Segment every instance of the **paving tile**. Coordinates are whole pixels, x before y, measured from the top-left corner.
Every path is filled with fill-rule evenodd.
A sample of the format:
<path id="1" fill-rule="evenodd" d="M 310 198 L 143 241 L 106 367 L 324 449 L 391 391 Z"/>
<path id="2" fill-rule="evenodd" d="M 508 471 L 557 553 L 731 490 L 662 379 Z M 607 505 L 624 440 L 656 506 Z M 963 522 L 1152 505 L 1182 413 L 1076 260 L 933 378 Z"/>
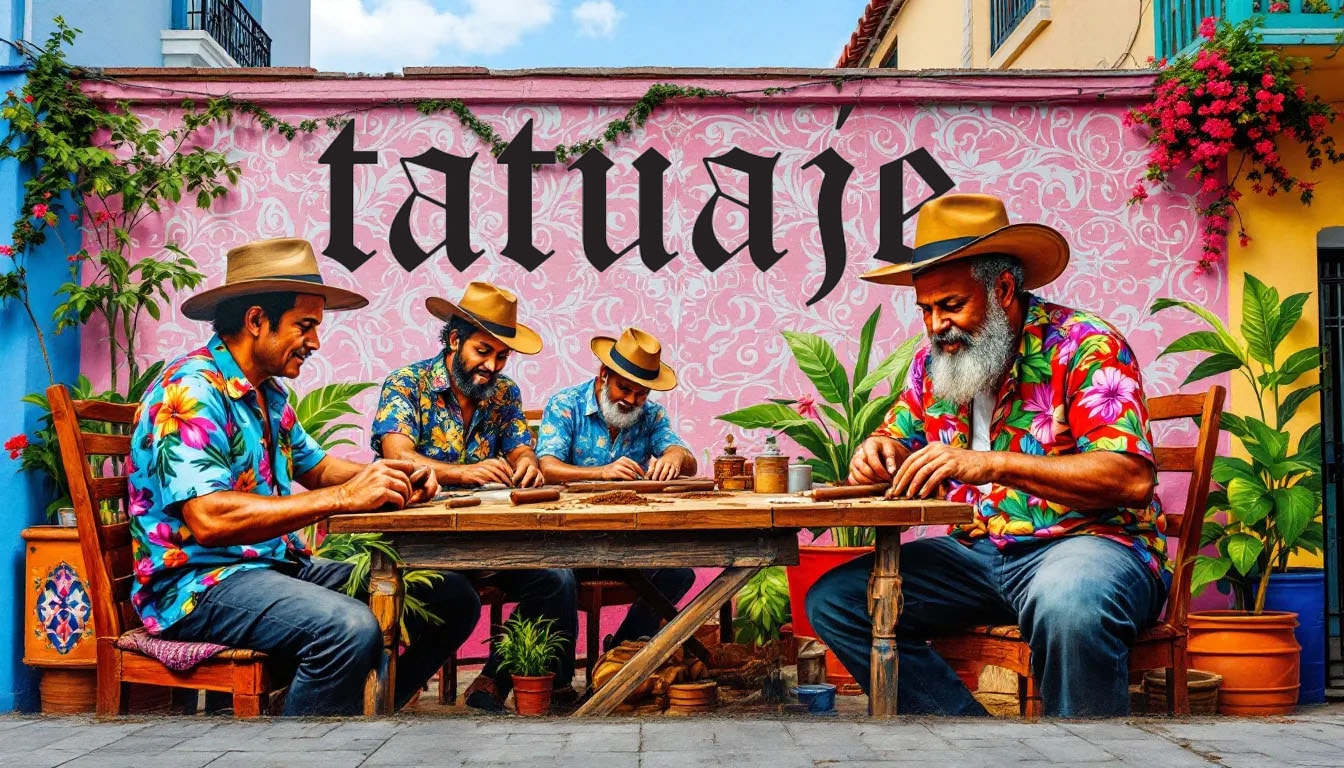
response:
<path id="1" fill-rule="evenodd" d="M 1119 756 L 1097 746 L 1085 739 L 1072 734 L 1061 736 L 1036 736 L 1023 739 L 1023 743 L 1041 754 L 1050 761 L 1063 764 L 1102 762 L 1118 760 Z"/>
<path id="2" fill-rule="evenodd" d="M 365 763 L 367 755 L 355 751 L 313 753 L 309 752 L 231 751 L 224 753 L 207 764 L 212 768 L 358 768 Z"/>
<path id="3" fill-rule="evenodd" d="M 187 753 L 160 752 L 156 754 L 140 754 L 132 752 L 109 752 L 104 749 L 96 751 L 60 764 L 61 768 L 202 768 L 219 758 L 218 754 L 201 752 Z"/>

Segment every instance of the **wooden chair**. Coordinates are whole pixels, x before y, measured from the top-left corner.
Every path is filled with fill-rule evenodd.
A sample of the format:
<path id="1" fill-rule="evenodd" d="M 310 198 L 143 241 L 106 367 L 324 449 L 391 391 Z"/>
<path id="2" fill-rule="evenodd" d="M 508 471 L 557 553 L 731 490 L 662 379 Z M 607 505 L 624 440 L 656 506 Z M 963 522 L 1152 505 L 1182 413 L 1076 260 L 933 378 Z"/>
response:
<path id="1" fill-rule="evenodd" d="M 1147 400 L 1151 423 L 1190 418 L 1198 419 L 1199 431 L 1195 446 L 1156 445 L 1155 454 L 1158 472 L 1187 473 L 1190 481 L 1184 508 L 1180 514 L 1166 513 L 1168 535 L 1179 539 L 1164 618 L 1158 624 L 1142 631 L 1130 647 L 1129 664 L 1131 679 L 1149 669 L 1166 668 L 1168 714 L 1189 715 L 1187 683 L 1187 615 L 1190 599 L 1190 586 L 1195 557 L 1199 549 L 1212 465 L 1217 448 L 1220 416 L 1227 391 L 1217 384 L 1202 394 L 1157 396 Z M 1031 672 L 1031 652 L 1017 625 L 975 627 L 961 633 L 933 639 L 934 649 L 951 664 L 968 663 L 1006 668 L 1018 676 L 1019 711 L 1025 718 L 1040 718 L 1043 706 L 1038 686 Z"/>
<path id="2" fill-rule="evenodd" d="M 261 715 L 272 693 L 276 691 L 266 655 L 252 650 L 228 649 L 208 659 L 186 672 L 173 671 L 151 656 L 118 647 L 118 638 L 143 626 L 130 600 L 133 572 L 130 525 L 127 519 L 128 478 L 120 470 L 128 453 L 137 405 L 72 400 L 64 385 L 54 385 L 46 390 L 74 505 L 97 634 L 97 712 L 100 717 L 128 713 L 128 684 L 142 684 L 232 693 L 235 717 L 255 717 Z M 85 426 L 106 431 L 81 431 Z"/>

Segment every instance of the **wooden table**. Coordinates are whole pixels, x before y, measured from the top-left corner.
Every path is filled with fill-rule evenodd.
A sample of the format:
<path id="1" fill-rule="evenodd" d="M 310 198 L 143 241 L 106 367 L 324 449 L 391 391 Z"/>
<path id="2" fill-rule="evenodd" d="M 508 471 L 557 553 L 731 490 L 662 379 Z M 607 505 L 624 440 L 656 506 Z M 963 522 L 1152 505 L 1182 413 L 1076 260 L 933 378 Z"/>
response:
<path id="1" fill-rule="evenodd" d="M 901 531 L 911 526 L 968 522 L 971 518 L 971 506 L 941 501 L 863 499 L 817 502 L 799 497 L 741 493 L 715 498 L 681 498 L 674 494 L 648 494 L 658 502 L 638 506 L 590 504 L 584 495 L 565 493 L 558 502 L 516 506 L 486 493 L 480 506 L 449 510 L 440 502 L 393 512 L 338 515 L 330 518 L 330 533 L 382 533 L 404 558 L 403 568 L 469 569 L 723 567 L 723 571 L 574 714 L 608 715 L 655 669 L 763 566 L 798 563 L 797 534 L 802 527 L 876 526 L 876 561 L 869 583 L 868 606 L 873 619 L 869 711 L 877 717 L 895 716 L 897 703 L 895 630 L 901 598 L 899 548 Z M 393 712 L 399 620 L 404 588 L 397 565 L 375 551 L 371 555 L 370 606 L 382 629 L 385 649 L 375 685 L 371 685 L 364 704 L 367 715 Z"/>

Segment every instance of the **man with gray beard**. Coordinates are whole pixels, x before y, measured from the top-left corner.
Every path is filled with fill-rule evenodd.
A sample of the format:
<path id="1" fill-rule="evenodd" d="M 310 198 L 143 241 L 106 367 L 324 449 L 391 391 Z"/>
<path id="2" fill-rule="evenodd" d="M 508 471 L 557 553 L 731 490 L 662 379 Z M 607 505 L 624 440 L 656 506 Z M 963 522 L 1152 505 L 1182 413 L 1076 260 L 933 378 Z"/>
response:
<path id="1" fill-rule="evenodd" d="M 875 269 L 862 278 L 882 284 L 913 286 L 930 342 L 912 362 L 907 385 L 883 426 L 862 443 L 850 462 L 850 483 L 891 482 L 888 497 L 940 497 L 974 506 L 974 522 L 952 528 L 950 536 L 915 541 L 901 550 L 904 604 L 896 632 L 900 667 L 898 701 L 902 714 L 985 715 L 984 709 L 927 641 L 940 634 L 983 624 L 1018 624 L 1028 645 L 1047 717 L 1115 717 L 1128 713 L 1128 644 L 1159 615 L 1166 591 L 1164 522 L 1154 493 L 1155 464 L 1139 365 L 1121 334 L 1095 315 L 1044 301 L 1027 291 L 1055 280 L 1068 263 L 1068 245 L 1057 231 L 1039 224 L 1009 224 L 1003 202 L 986 194 L 952 194 L 926 203 L 919 212 L 912 262 Z M 870 555 L 826 573 L 807 595 L 806 611 L 815 630 L 862 685 L 870 675 L 871 619 L 866 609 L 867 582 L 874 558 Z"/>
<path id="2" fill-rule="evenodd" d="M 638 328 L 626 328 L 618 339 L 597 336 L 589 344 L 600 365 L 596 378 L 562 390 L 548 400 L 541 423 L 537 450 L 542 470 L 551 481 L 665 479 L 694 475 L 698 464 L 685 443 L 674 432 L 665 408 L 648 400 L 650 390 L 667 391 L 677 386 L 675 372 L 661 360 L 662 347 L 655 337 Z M 614 635 L 607 636 L 603 650 L 620 642 L 654 634 L 659 626 L 659 615 L 642 601 L 635 603 Z M 688 568 L 664 568 L 645 571 L 645 575 L 674 604 L 694 584 L 694 572 Z M 593 572 L 579 572 L 578 579 L 597 577 Z"/>

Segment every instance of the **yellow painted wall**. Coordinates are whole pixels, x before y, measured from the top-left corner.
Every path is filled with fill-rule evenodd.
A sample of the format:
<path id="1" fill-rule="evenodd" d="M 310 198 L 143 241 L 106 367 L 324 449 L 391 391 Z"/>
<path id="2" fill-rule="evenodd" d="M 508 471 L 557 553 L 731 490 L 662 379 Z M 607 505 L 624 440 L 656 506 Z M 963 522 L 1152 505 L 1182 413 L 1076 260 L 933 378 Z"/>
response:
<path id="1" fill-rule="evenodd" d="M 963 0 L 907 0 L 887 30 L 873 65 L 879 65 L 887 59 L 892 45 L 898 45 L 898 68 L 904 70 L 960 68 L 962 59 L 962 38 Z M 984 3 L 988 0 L 974 0 L 978 3 Z"/>
<path id="2" fill-rule="evenodd" d="M 1344 164 L 1324 166 L 1311 172 L 1300 146 L 1291 140 L 1280 141 L 1279 150 L 1289 171 L 1300 178 L 1318 181 L 1312 206 L 1303 206 L 1295 194 L 1270 197 L 1253 194 L 1244 180 L 1237 184 L 1245 193 L 1238 206 L 1252 241 L 1245 249 L 1233 242 L 1228 250 L 1229 314 L 1234 330 L 1239 326 L 1243 302 L 1243 274 L 1249 272 L 1278 290 L 1281 297 L 1300 292 L 1310 292 L 1312 297 L 1304 307 L 1303 319 L 1281 348 L 1290 352 L 1319 343 L 1319 313 L 1317 285 L 1317 235 L 1323 227 L 1344 226 Z M 1299 80 L 1312 92 L 1321 94 L 1340 114 L 1344 112 L 1344 56 L 1325 61 L 1328 47 L 1301 48 L 1289 53 L 1312 56 L 1317 62 L 1312 72 Z M 1252 388 L 1240 376 L 1232 378 L 1230 411 L 1249 413 L 1254 407 Z M 1318 396 L 1303 404 L 1290 426 L 1296 435 L 1322 418 Z M 1339 118 L 1331 129 L 1338 145 L 1344 146 L 1344 118 Z M 1322 566 L 1321 557 L 1304 555 L 1293 559 L 1295 565 Z M 1309 383 L 1316 378 L 1304 376 L 1299 382 Z"/>

